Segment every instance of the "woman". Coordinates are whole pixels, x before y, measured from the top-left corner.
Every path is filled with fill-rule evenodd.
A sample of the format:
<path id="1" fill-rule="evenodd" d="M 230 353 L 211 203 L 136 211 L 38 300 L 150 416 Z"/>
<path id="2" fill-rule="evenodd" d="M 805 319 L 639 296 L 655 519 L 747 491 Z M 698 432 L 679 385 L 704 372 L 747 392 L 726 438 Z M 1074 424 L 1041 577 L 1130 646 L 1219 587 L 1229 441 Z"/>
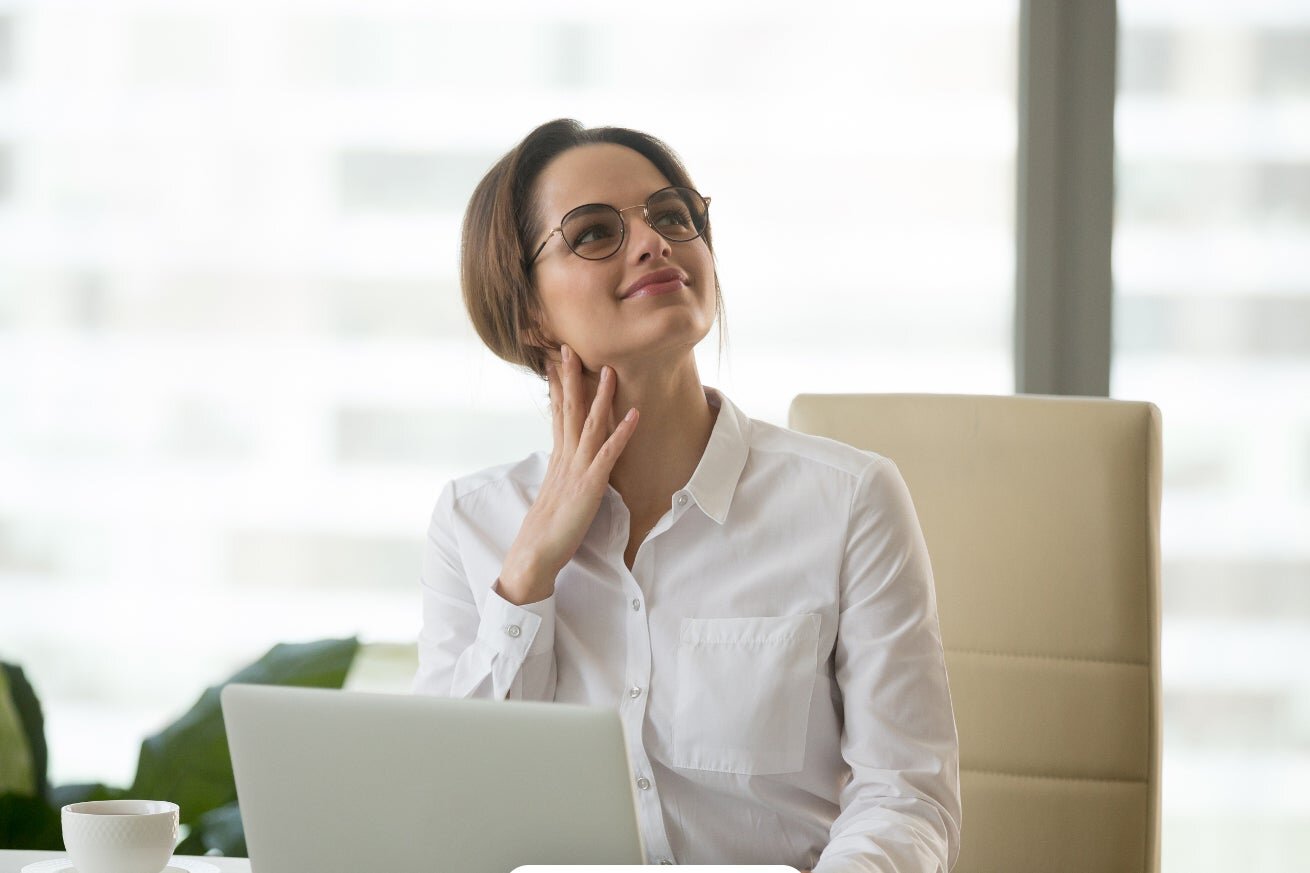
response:
<path id="1" fill-rule="evenodd" d="M 958 748 L 937 623 L 930 566 L 909 495 L 893 463 L 878 455 L 749 419 L 718 391 L 701 385 L 693 352 L 722 310 L 708 222 L 708 208 L 678 158 L 662 142 L 640 132 L 556 120 L 536 129 L 491 169 L 471 198 L 464 224 L 462 278 L 466 305 L 481 337 L 495 354 L 548 380 L 553 416 L 553 449 L 453 481 L 443 490 L 432 518 L 422 574 L 424 616 L 415 691 L 443 696 L 562 701 L 617 707 L 627 736 L 643 837 L 652 863 L 787 864 L 821 873 L 840 870 L 947 871 L 959 845 Z"/>

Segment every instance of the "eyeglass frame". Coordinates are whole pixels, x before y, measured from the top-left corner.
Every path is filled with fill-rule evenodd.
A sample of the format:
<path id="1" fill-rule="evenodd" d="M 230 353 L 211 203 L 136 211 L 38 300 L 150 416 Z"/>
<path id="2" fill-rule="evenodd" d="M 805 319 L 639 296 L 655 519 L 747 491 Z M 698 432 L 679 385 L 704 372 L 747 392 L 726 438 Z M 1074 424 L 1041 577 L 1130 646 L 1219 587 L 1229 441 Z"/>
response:
<path id="1" fill-rule="evenodd" d="M 638 208 L 643 209 L 643 219 L 650 228 L 663 238 L 671 242 L 689 242 L 703 236 L 709 225 L 708 212 L 711 199 L 690 186 L 670 185 L 653 192 L 643 203 L 619 209 L 604 203 L 592 203 L 582 204 L 569 210 L 561 219 L 559 226 L 551 230 L 533 255 L 525 264 L 525 268 L 531 268 L 550 240 L 556 233 L 560 233 L 570 253 L 589 261 L 598 261 L 608 259 L 619 252 L 626 240 L 627 224 L 623 214 L 627 211 Z M 613 252 L 601 258 L 588 258 L 577 253 L 564 237 L 562 223 L 573 213 L 581 209 L 598 206 L 611 209 L 619 214 L 621 234 L 618 244 Z M 647 206 L 656 195 L 668 190 L 684 190 L 693 192 L 703 201 L 705 210 L 705 227 L 690 238 L 678 240 L 670 239 L 650 222 Z"/>

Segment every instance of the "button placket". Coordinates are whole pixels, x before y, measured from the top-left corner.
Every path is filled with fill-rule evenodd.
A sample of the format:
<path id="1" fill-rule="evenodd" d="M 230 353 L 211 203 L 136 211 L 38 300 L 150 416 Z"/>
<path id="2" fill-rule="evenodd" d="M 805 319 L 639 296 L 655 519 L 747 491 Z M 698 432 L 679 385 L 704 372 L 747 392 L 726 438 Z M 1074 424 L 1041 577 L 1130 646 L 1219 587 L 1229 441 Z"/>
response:
<path id="1" fill-rule="evenodd" d="M 620 574 L 628 594 L 625 606 L 619 606 L 626 614 L 624 625 L 627 631 L 625 668 L 628 684 L 622 695 L 620 714 L 629 751 L 629 764 L 634 774 L 651 774 L 652 767 L 644 742 L 644 732 L 652 658 L 649 620 L 639 574 L 649 573 L 652 557 L 647 542 L 630 570 L 622 560 L 627 541 L 628 526 L 621 521 L 616 524 L 610 559 Z M 671 857 L 658 790 L 649 775 L 642 775 L 634 779 L 638 797 L 637 810 L 643 833 L 647 835 L 648 864 Z M 626 509 L 615 506 L 615 514 L 626 520 Z"/>

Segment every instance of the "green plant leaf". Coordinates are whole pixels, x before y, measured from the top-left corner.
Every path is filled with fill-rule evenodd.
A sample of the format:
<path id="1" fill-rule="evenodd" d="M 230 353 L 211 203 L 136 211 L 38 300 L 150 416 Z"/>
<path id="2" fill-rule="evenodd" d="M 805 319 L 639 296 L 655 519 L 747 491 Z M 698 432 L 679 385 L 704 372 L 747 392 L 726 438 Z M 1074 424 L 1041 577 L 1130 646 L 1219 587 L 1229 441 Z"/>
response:
<path id="1" fill-rule="evenodd" d="M 21 720 L 30 751 L 37 792 L 43 798 L 48 797 L 50 787 L 48 781 L 48 752 L 44 729 L 44 718 L 38 697 L 21 667 L 4 662 L 0 666 L 8 683 L 10 697 Z"/>
<path id="2" fill-rule="evenodd" d="M 131 797 L 126 789 L 108 786 L 101 783 L 75 783 L 60 786 L 53 788 L 50 793 L 49 804 L 56 813 L 60 812 L 64 806 L 74 803 L 90 801 L 125 799 Z"/>
<path id="3" fill-rule="evenodd" d="M 209 688 L 186 714 L 161 732 L 146 739 L 142 745 L 131 796 L 172 801 L 180 805 L 182 822 L 195 825 L 210 811 L 236 802 L 236 794 L 218 693 L 228 682 L 340 689 L 360 644 L 353 638 L 297 644 L 278 644 L 256 662 L 238 672 L 221 685 Z"/>
<path id="4" fill-rule="evenodd" d="M 201 817 L 198 823 L 198 829 L 205 852 L 215 850 L 227 857 L 248 857 L 242 820 L 237 803 L 232 803 L 212 810 Z"/>
<path id="5" fill-rule="evenodd" d="M 0 792 L 29 796 L 38 795 L 36 778 L 34 772 L 32 750 L 26 735 L 23 722 L 11 694 L 7 671 L 0 671 Z"/>
<path id="6" fill-rule="evenodd" d="M 59 851 L 63 849 L 61 822 L 59 813 L 48 805 L 44 798 L 10 793 L 0 795 L 0 849 Z"/>
<path id="7" fill-rule="evenodd" d="M 187 825 L 180 825 L 180 831 L 184 836 L 174 850 L 174 855 L 201 855 L 205 853 L 204 845 L 197 828 Z"/>

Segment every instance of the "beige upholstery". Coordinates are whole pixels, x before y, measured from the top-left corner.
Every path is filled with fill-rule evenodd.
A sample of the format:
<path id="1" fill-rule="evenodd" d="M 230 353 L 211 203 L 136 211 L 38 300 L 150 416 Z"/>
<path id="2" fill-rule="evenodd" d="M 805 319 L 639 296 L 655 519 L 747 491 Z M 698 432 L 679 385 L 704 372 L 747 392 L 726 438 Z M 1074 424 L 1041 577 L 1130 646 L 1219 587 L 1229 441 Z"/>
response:
<path id="1" fill-rule="evenodd" d="M 931 556 L 962 754 L 963 842 L 956 873 L 1154 873 L 1158 870 L 1160 785 L 1158 534 L 1161 444 L 1159 412 L 1152 404 L 1081 398 L 903 395 L 801 395 L 791 404 L 791 427 L 878 452 L 894 460 L 909 485 Z"/>

